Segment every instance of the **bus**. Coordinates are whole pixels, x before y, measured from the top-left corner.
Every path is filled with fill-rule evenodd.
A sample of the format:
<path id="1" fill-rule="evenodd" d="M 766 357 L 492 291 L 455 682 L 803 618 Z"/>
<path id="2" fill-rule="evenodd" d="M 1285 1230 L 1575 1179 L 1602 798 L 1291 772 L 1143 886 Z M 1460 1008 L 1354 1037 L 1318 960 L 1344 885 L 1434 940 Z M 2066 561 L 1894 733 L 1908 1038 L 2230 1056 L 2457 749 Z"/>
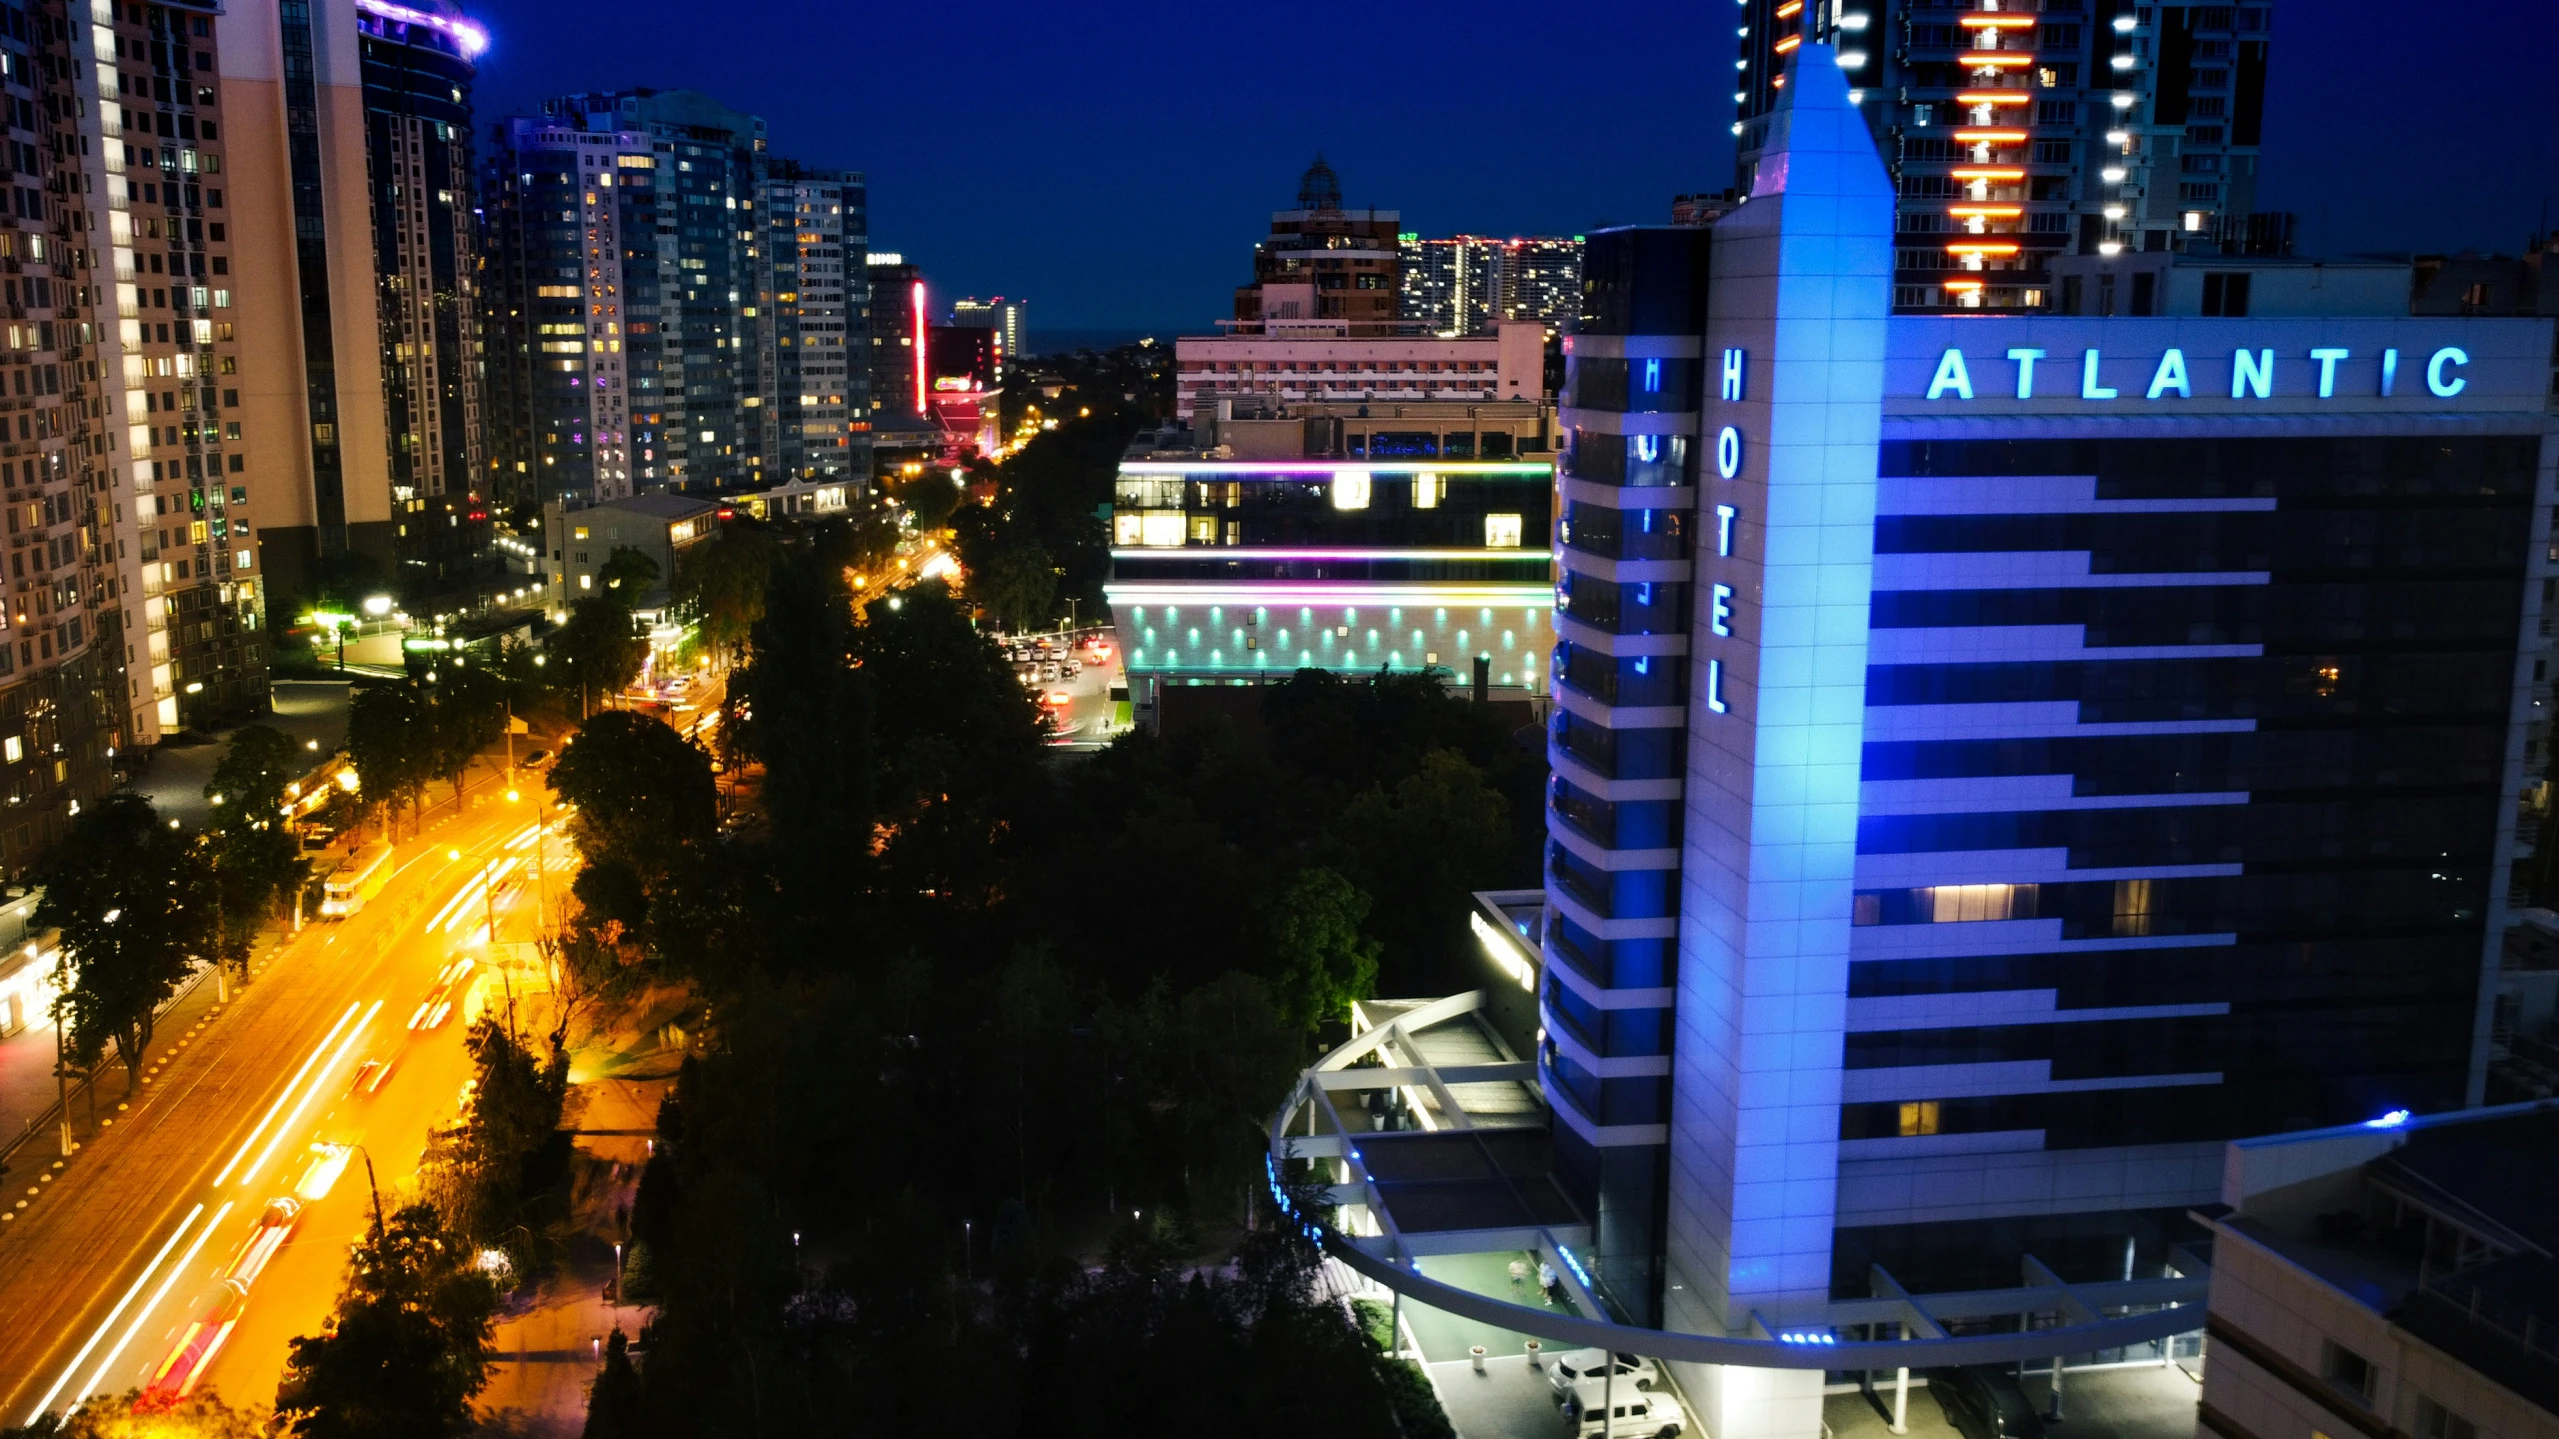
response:
<path id="1" fill-rule="evenodd" d="M 393 846 L 386 840 L 377 840 L 361 846 L 327 878 L 320 913 L 325 918 L 342 919 L 358 912 L 365 902 L 380 892 L 393 876 Z"/>

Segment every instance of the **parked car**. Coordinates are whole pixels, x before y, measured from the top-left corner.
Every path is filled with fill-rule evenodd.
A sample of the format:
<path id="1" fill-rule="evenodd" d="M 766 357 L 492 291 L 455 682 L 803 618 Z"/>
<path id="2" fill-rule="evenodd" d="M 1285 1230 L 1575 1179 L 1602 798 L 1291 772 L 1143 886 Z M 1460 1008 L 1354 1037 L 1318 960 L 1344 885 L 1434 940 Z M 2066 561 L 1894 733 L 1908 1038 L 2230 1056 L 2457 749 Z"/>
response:
<path id="1" fill-rule="evenodd" d="M 1578 1390 L 1566 1400 L 1565 1410 L 1575 1439 L 1677 1439 L 1689 1425 L 1689 1419 L 1680 1402 L 1665 1390 L 1646 1391 L 1623 1387 L 1610 1394 L 1605 1405 L 1596 1387 Z"/>
<path id="2" fill-rule="evenodd" d="M 1552 1399 L 1560 1404 L 1585 1385 L 1592 1386 L 1593 1394 L 1611 1376 L 1602 1361 L 1607 1357 L 1604 1351 L 1594 1348 L 1557 1355 L 1547 1366 Z M 1651 1359 L 1619 1351 L 1614 1357 L 1614 1383 L 1621 1387 L 1630 1385 L 1638 1391 L 1648 1391 L 1656 1387 L 1660 1378 L 1658 1368 Z"/>
<path id="3" fill-rule="evenodd" d="M 2040 1416 L 2010 1373 L 1998 1368 L 1959 1367 L 1928 1370 L 1928 1392 L 1935 1396 L 1949 1423 L 1968 1439 L 2042 1439 L 2045 1430 Z"/>

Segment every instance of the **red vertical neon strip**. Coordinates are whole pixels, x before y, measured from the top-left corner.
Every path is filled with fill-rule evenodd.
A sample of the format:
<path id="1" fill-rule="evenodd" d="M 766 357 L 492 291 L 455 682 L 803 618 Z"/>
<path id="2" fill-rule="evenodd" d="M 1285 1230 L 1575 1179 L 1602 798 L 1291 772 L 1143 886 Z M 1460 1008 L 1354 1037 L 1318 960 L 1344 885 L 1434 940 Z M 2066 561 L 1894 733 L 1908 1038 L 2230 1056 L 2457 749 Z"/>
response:
<path id="1" fill-rule="evenodd" d="M 928 374 L 926 296 L 924 283 L 918 279 L 912 284 L 911 299 L 913 308 L 915 332 L 914 340 L 915 356 L 915 405 L 918 416 L 926 414 L 927 402 Z"/>

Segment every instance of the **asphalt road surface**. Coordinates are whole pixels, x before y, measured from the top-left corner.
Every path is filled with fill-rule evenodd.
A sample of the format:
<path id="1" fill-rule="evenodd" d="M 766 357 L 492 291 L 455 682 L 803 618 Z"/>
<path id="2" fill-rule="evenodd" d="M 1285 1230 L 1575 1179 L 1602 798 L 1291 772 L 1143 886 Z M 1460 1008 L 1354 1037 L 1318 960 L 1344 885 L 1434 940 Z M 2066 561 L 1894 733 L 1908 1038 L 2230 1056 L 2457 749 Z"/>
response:
<path id="1" fill-rule="evenodd" d="M 22 1148 L 0 1186 L 0 1334 L 0 1426 L 152 1382 L 163 1370 L 241 1402 L 271 1401 L 291 1337 L 318 1332 L 335 1302 L 350 1246 L 369 1224 L 374 1186 L 391 1205 L 413 1178 L 430 1126 L 456 1119 L 469 1066 L 461 1038 L 472 1002 L 505 1003 L 510 960 L 526 960 L 541 888 L 564 894 L 568 843 L 556 831 L 536 839 L 534 781 L 511 803 L 491 785 L 469 810 L 397 845 L 398 876 L 354 917 L 315 924 L 267 958 L 252 982 L 192 1028 L 160 1034 L 153 1048 L 154 1071 L 142 1094 L 64 1162 L 41 1143 Z M 432 992 L 452 1002 L 440 1025 L 411 1029 L 409 1021 Z M 392 1064 L 380 1087 L 350 1092 L 369 1059 Z M 472 968 L 450 987 L 438 983 L 464 958 Z M 536 850 L 547 851 L 553 869 L 537 883 Z M 260 1234 L 267 1215 L 290 1218 Z"/>

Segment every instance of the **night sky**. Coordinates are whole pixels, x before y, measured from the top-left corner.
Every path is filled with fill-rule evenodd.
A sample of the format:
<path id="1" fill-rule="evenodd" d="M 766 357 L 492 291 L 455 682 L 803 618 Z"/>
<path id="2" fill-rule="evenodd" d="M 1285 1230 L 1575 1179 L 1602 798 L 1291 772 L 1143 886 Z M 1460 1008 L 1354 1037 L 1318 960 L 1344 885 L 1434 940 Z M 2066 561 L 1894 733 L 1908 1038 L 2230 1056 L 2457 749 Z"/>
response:
<path id="1" fill-rule="evenodd" d="M 1340 172 L 1348 204 L 1400 209 L 1408 231 L 1571 234 L 1612 223 L 1665 221 L 1673 193 L 1731 185 L 1729 76 L 1735 41 L 1730 0 L 1628 0 L 1592 5 L 1390 0 L 1341 8 L 1187 3 L 854 5 L 808 0 L 483 1 L 471 7 L 494 33 L 476 101 L 483 124 L 554 93 L 623 87 L 694 88 L 767 118 L 775 152 L 868 172 L 873 245 L 924 264 L 937 307 L 962 294 L 1028 297 L 1032 331 L 1197 330 L 1224 313 L 1269 211 L 1290 204 L 1298 175 L 1319 148 Z M 2548 66 L 2559 49 L 2559 2 L 2492 0 L 2444 9 L 2377 0 L 2287 0 L 2277 6 L 2261 205 L 2301 213 L 2303 253 L 2463 249 L 2517 251 L 2559 194 L 2559 106 Z"/>

